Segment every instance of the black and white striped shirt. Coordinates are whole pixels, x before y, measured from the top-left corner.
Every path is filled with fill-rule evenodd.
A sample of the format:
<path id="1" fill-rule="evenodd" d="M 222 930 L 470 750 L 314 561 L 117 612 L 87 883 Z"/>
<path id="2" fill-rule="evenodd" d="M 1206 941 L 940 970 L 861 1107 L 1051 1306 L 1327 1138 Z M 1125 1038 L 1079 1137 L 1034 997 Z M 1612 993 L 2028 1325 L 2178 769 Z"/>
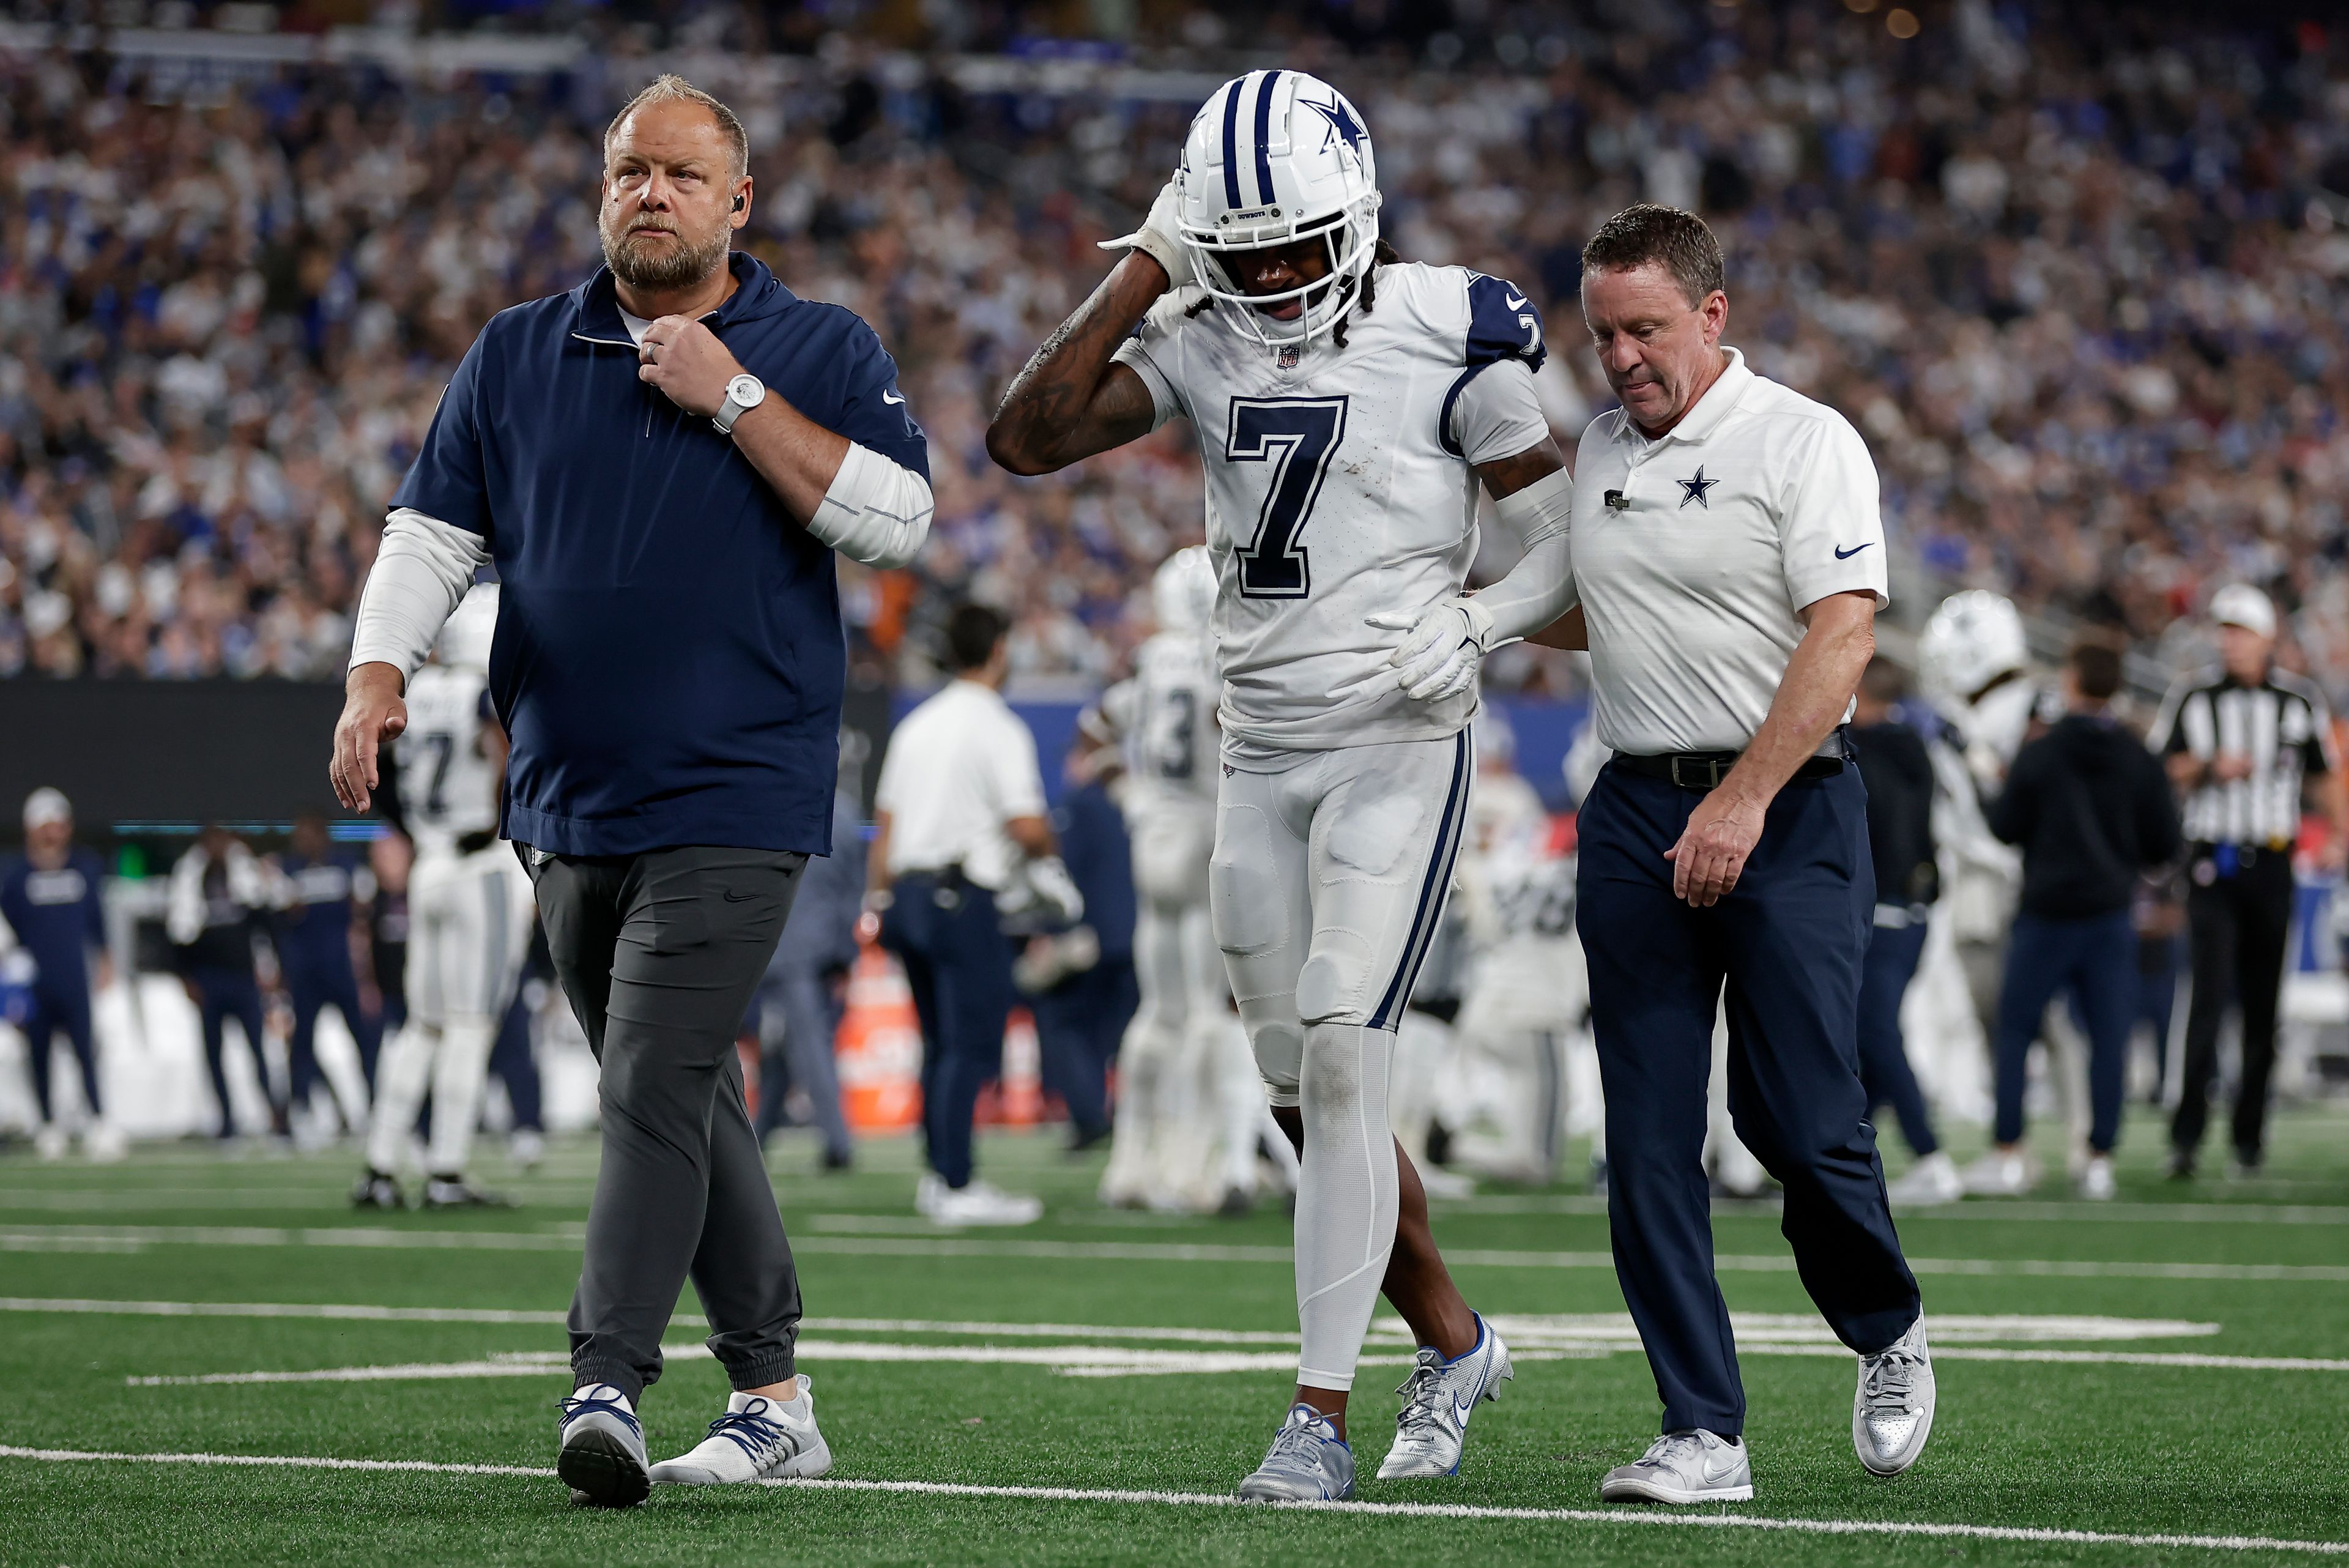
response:
<path id="1" fill-rule="evenodd" d="M 2330 773 L 2338 766 L 2326 704 L 2319 687 L 2297 675 L 2271 668 L 2265 681 L 2248 687 L 2216 668 L 2186 678 L 2171 690 L 2150 734 L 2162 756 L 2188 753 L 2208 763 L 2220 754 L 2247 755 L 2252 766 L 2247 777 L 2230 781 L 2209 780 L 2191 790 L 2184 810 L 2185 836 L 2199 843 L 2279 846 L 2297 836 L 2302 812 L 2302 786 L 2305 776 Z"/>

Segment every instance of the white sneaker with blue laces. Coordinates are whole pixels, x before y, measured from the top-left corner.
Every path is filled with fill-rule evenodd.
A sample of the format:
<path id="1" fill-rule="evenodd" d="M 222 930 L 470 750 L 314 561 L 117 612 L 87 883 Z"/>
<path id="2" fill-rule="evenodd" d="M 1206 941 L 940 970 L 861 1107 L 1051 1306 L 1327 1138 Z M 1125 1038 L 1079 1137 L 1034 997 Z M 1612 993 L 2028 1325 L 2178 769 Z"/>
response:
<path id="1" fill-rule="evenodd" d="M 1398 1417 L 1396 1440 L 1377 1472 L 1381 1480 L 1456 1476 L 1468 1422 L 1478 1401 L 1498 1399 L 1501 1384 L 1512 1380 L 1515 1373 L 1506 1345 L 1479 1314 L 1476 1344 L 1448 1363 L 1433 1347 L 1420 1347 L 1413 1370 L 1397 1390 L 1405 1402 Z"/>
<path id="2" fill-rule="evenodd" d="M 615 1385 L 598 1384 L 580 1386 L 574 1395 L 560 1400 L 558 1476 L 573 1489 L 573 1502 L 589 1506 L 624 1508 L 641 1503 L 649 1492 L 643 1428 L 626 1397 Z"/>
<path id="3" fill-rule="evenodd" d="M 709 1424 L 709 1436 L 688 1453 L 652 1467 L 649 1479 L 656 1484 L 710 1485 L 788 1478 L 802 1479 L 823 1476 L 832 1469 L 832 1453 L 817 1427 L 812 1409 L 812 1381 L 804 1375 L 797 1376 L 797 1397 L 786 1402 L 737 1391 L 730 1396 L 726 1414 Z"/>
<path id="4" fill-rule="evenodd" d="M 1238 1482 L 1235 1496 L 1250 1501 L 1317 1501 L 1347 1500 L 1354 1494 L 1355 1465 L 1351 1450 L 1324 1415 L 1301 1402 L 1291 1407 L 1259 1468 Z"/>
<path id="5" fill-rule="evenodd" d="M 1601 1480 L 1601 1500 L 1611 1502 L 1641 1501 L 1683 1504 L 1751 1501 L 1753 1493 L 1749 1459 L 1745 1446 L 1701 1428 L 1665 1433 L 1654 1441 L 1640 1460 L 1610 1469 Z"/>
<path id="6" fill-rule="evenodd" d="M 1922 1451 L 1931 1429 L 1936 1402 L 1936 1387 L 1921 1315 L 1901 1337 L 1878 1354 L 1860 1357 L 1853 1415 L 1853 1440 L 1857 1456 L 1871 1473 L 1886 1477 L 1898 1475 L 1912 1465 Z"/>

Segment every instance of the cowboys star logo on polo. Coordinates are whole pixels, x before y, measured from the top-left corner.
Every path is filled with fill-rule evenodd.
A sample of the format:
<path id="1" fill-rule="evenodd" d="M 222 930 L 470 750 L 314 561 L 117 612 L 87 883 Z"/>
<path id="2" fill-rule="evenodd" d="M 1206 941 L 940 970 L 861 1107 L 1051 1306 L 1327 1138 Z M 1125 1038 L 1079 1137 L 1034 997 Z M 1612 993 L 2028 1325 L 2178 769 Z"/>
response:
<path id="1" fill-rule="evenodd" d="M 1683 493 L 1679 505 L 1683 509 L 1692 500 L 1709 511 L 1708 490 L 1721 482 L 1705 477 L 1702 464 L 1692 478 L 1674 482 L 1682 487 Z"/>

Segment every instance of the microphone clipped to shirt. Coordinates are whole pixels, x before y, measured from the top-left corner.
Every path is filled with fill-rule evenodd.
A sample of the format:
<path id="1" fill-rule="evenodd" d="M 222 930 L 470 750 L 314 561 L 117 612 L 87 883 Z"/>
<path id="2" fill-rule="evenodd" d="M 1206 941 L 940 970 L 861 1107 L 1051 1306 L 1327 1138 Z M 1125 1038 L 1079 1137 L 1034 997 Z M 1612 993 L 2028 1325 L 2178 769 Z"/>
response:
<path id="1" fill-rule="evenodd" d="M 1622 491 L 1610 489 L 1604 492 L 1603 501 L 1606 507 L 1612 511 L 1628 511 L 1630 504 L 1628 498 Z"/>

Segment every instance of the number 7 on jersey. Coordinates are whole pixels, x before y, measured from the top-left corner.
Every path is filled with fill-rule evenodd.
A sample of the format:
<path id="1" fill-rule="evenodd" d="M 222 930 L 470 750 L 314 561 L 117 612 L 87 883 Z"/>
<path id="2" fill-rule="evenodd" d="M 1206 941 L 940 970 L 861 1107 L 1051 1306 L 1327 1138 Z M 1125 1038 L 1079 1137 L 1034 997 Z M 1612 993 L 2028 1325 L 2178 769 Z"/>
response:
<path id="1" fill-rule="evenodd" d="M 1229 430 L 1224 456 L 1227 462 L 1265 462 L 1273 466 L 1253 540 L 1237 552 L 1241 596 L 1255 598 L 1301 598 L 1310 592 L 1309 559 L 1299 540 L 1322 486 L 1332 454 L 1343 438 L 1349 399 L 1340 397 L 1317 399 L 1232 399 L 1229 407 Z"/>

